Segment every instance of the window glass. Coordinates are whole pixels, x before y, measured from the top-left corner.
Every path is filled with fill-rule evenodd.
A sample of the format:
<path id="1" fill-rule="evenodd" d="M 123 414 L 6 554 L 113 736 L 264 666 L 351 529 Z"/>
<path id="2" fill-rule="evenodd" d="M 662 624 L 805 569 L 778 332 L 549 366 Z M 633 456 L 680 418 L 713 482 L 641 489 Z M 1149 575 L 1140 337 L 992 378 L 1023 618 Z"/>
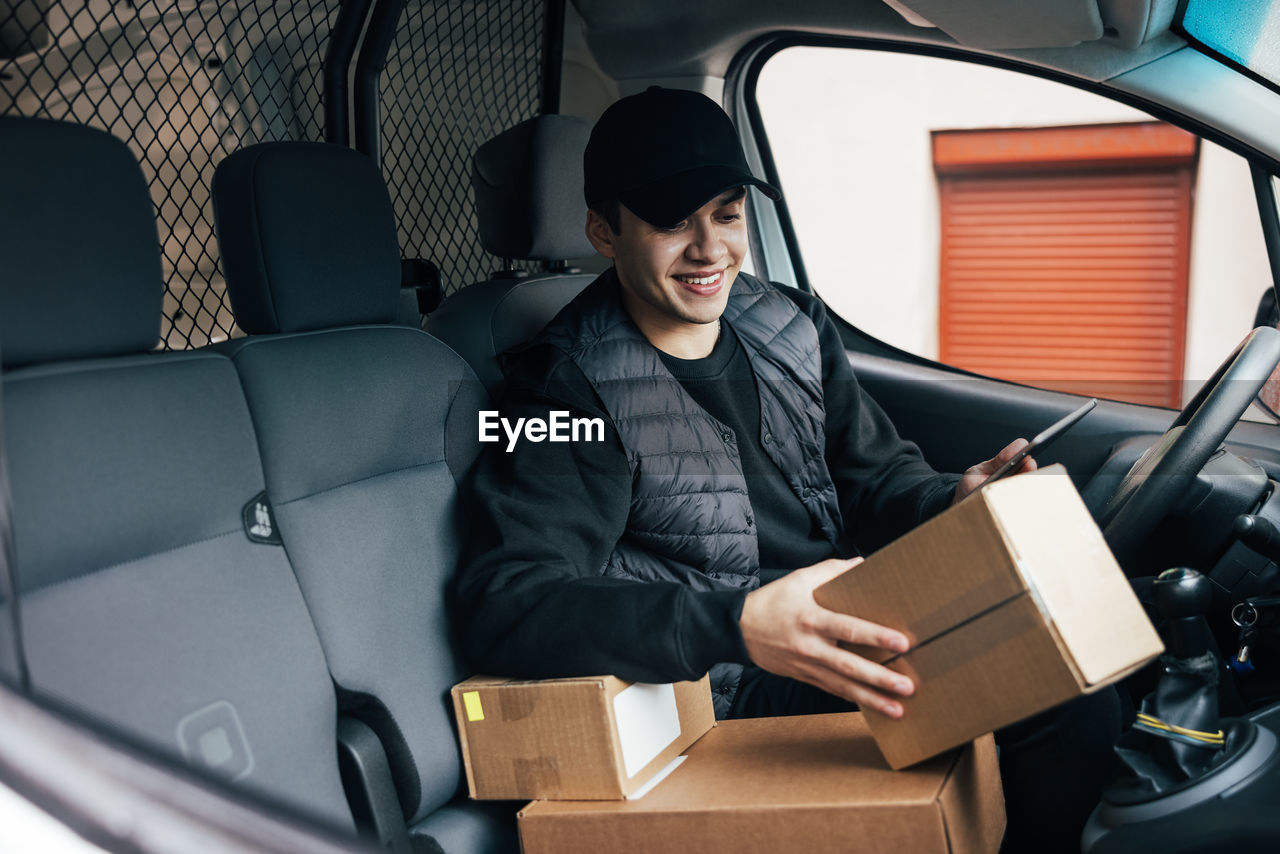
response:
<path id="1" fill-rule="evenodd" d="M 1280 7 L 1273 4 L 1272 0 L 1188 0 L 1184 6 L 1180 24 L 1189 36 L 1212 55 L 1245 67 L 1276 85 L 1280 85 Z"/>
<path id="2" fill-rule="evenodd" d="M 867 333 L 913 353 L 981 373 L 1044 387 L 1165 406 L 1180 406 L 1247 332 L 1270 277 L 1248 166 L 1240 157 L 1135 109 L 1083 90 L 1021 73 L 935 57 L 841 48 L 795 47 L 779 52 L 763 69 L 755 92 L 810 283 L 834 311 Z"/>

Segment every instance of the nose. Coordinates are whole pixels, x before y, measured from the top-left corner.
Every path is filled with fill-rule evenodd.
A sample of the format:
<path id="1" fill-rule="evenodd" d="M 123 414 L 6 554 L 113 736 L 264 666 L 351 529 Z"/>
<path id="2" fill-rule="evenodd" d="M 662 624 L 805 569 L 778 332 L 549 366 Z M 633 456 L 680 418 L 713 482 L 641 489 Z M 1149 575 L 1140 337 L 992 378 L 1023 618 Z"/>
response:
<path id="1" fill-rule="evenodd" d="M 704 263 L 719 261 L 727 250 L 720 227 L 709 217 L 695 217 L 692 226 L 689 244 L 686 249 L 686 256 L 689 260 Z"/>

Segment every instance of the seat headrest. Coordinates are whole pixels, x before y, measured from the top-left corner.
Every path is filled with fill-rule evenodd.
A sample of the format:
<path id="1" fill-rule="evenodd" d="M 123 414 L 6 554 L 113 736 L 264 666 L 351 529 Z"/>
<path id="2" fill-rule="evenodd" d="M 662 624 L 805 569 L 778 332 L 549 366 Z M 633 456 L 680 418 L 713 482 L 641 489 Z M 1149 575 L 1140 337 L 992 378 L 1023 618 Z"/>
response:
<path id="1" fill-rule="evenodd" d="M 104 131 L 81 125 L 33 118 L 1 117 L 0 122 L 0 340 L 4 341 L 3 364 L 6 368 L 66 359 L 112 356 L 151 350 L 159 338 L 164 283 L 154 208 L 139 163 L 125 143 Z"/>
<path id="2" fill-rule="evenodd" d="M 571 116 L 545 115 L 520 123 L 479 147 L 473 159 L 473 184 L 481 244 L 488 252 L 505 259 L 552 261 L 589 256 L 595 251 L 583 232 L 587 209 L 583 197 L 583 155 L 592 126 L 587 121 Z"/>
<path id="3" fill-rule="evenodd" d="M 400 278 L 400 255 L 394 211 L 382 175 L 370 157 L 350 149 L 326 143 L 278 142 L 252 145 L 226 157 L 214 171 L 212 199 L 222 267 L 238 325 L 249 334 L 304 331 L 364 323 L 391 323 L 396 316 Z"/>

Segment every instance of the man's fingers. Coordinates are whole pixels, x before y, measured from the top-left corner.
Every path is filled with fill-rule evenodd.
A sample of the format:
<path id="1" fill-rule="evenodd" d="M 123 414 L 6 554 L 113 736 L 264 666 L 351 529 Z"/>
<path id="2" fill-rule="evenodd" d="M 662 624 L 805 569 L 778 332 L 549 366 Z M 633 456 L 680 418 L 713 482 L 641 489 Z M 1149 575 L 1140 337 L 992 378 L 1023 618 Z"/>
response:
<path id="1" fill-rule="evenodd" d="M 843 678 L 893 694 L 909 697 L 914 691 L 914 684 L 909 678 L 880 665 L 837 647 L 830 646 L 813 656 L 820 664 Z"/>
<path id="2" fill-rule="evenodd" d="M 1031 442 L 1025 438 L 1018 438 L 1014 440 L 998 453 L 996 459 L 1002 464 L 1009 460 Z"/>
<path id="3" fill-rule="evenodd" d="M 898 718 L 904 714 L 904 708 L 900 701 L 879 692 L 864 684 L 853 681 L 837 672 L 816 665 L 803 679 L 829 693 L 856 704 L 863 709 L 873 708 L 889 717 Z"/>
<path id="4" fill-rule="evenodd" d="M 1018 438 L 1003 448 L 995 457 L 980 464 L 976 467 L 985 475 L 990 475 L 1010 460 L 1014 456 L 1025 447 L 1030 444 L 1026 438 Z"/>
<path id="5" fill-rule="evenodd" d="M 862 562 L 861 556 L 849 559 L 827 559 L 817 564 L 794 571 L 791 576 L 802 576 L 815 588 L 842 574 Z"/>
<path id="6" fill-rule="evenodd" d="M 829 560 L 793 571 L 784 578 L 761 587 L 747 595 L 739 621 L 750 660 L 767 671 L 803 681 L 855 703 L 897 718 L 903 714 L 902 704 L 892 695 L 903 696 L 913 693 L 914 685 L 905 677 L 837 646 L 839 641 L 901 651 L 908 649 L 908 640 L 901 632 L 861 619 L 824 609 L 814 602 L 813 589 L 856 566 L 862 559 Z"/>
<path id="7" fill-rule="evenodd" d="M 837 641 L 877 647 L 897 652 L 905 652 L 909 647 L 909 640 L 902 632 L 859 618 L 825 609 L 821 609 L 813 615 L 813 627 L 818 633 Z"/>

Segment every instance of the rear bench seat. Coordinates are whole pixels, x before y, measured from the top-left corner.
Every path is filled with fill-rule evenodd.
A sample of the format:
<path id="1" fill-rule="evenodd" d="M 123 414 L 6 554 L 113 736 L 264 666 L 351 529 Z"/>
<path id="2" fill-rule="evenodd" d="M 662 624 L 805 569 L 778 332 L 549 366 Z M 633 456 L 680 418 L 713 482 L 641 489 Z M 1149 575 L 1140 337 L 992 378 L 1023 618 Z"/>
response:
<path id="1" fill-rule="evenodd" d="M 213 199 L 221 258 L 237 322 L 250 335 L 219 346 L 230 355 L 242 379 L 261 447 L 267 487 L 284 542 L 316 624 L 343 711 L 368 723 L 386 748 L 410 831 L 435 837 L 448 852 L 515 850 L 514 809 L 510 806 L 459 801 L 462 773 L 447 690 L 465 675 L 452 650 L 446 588 L 453 576 L 464 526 L 457 508 L 458 483 L 478 453 L 477 414 L 488 398 L 468 365 L 444 344 L 420 330 L 395 325 L 401 259 L 393 209 L 383 178 L 370 158 L 347 148 L 319 143 L 266 143 L 228 155 L 215 171 Z"/>
<path id="2" fill-rule="evenodd" d="M 258 209 L 251 236 L 274 245 L 277 225 L 303 240 L 254 257 L 267 266 L 254 287 L 269 305 L 265 327 L 243 314 L 251 331 L 282 333 L 228 343 L 228 352 L 149 353 L 158 338 L 162 279 L 151 201 L 137 164 L 123 142 L 84 126 L 4 117 L 0 123 L 0 258 L 0 339 L 5 340 L 3 390 L 25 640 L 33 687 L 188 762 L 351 833 L 355 825 L 337 769 L 335 680 L 344 709 L 370 723 L 389 750 L 401 801 L 419 849 L 432 850 L 431 836 L 456 853 L 515 850 L 512 808 L 459 802 L 461 775 L 446 699 L 447 686 L 462 675 L 452 655 L 443 594 L 458 543 L 455 479 L 475 455 L 474 417 L 484 395 L 461 360 L 423 332 L 391 326 L 399 277 L 393 227 L 366 175 L 342 191 L 354 155 L 344 150 L 280 168 L 248 151 L 222 175 L 220 218 L 238 192 Z M 324 195 L 352 204 L 358 232 L 332 224 L 341 213 L 313 196 Z M 310 182 L 293 214 L 274 207 L 276 179 L 289 198 Z M 301 247 L 315 263 L 294 276 L 290 253 Z M 386 298 L 381 270 L 393 262 Z"/>
<path id="3" fill-rule="evenodd" d="M 149 354 L 158 340 L 163 282 L 152 204 L 140 169 L 126 145 L 105 133 L 79 125 L 0 117 L 0 330 L 3 349 L 3 405 L 24 639 L 33 689 L 84 709 L 91 716 L 205 770 L 351 832 L 354 824 L 339 777 L 335 741 L 335 698 L 320 644 L 283 548 L 251 542 L 241 512 L 266 487 L 253 425 L 232 361 L 208 352 Z"/>

